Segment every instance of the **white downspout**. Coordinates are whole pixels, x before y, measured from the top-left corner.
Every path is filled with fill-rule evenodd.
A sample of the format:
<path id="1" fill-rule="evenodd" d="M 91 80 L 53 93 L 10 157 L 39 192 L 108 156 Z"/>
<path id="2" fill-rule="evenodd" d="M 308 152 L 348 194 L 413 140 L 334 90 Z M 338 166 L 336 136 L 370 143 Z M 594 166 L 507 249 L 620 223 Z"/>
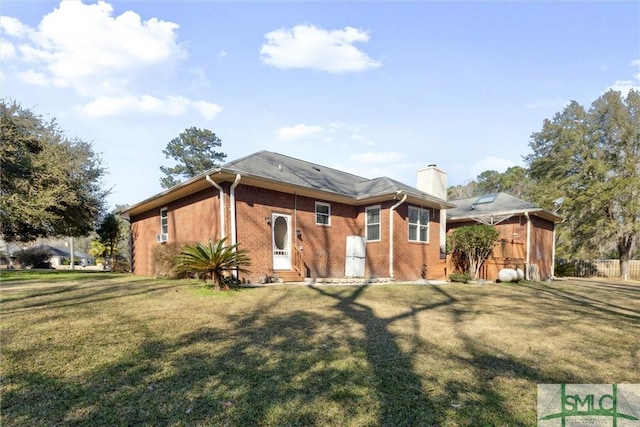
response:
<path id="1" fill-rule="evenodd" d="M 524 212 L 525 216 L 527 220 L 526 241 L 526 245 L 525 274 L 525 279 L 529 281 L 531 276 L 530 273 L 530 238 L 531 222 L 530 217 L 528 212 Z"/>
<path id="2" fill-rule="evenodd" d="M 393 229 L 394 231 L 393 223 L 394 225 L 393 217 L 393 213 L 395 209 L 403 203 L 404 203 L 407 198 L 407 194 L 405 193 L 402 199 L 391 207 L 389 211 L 389 274 L 391 279 L 394 279 L 394 234 Z M 402 190 L 397 190 L 396 197 L 402 193 Z"/>
<path id="3" fill-rule="evenodd" d="M 220 219 L 221 235 L 221 239 L 224 239 L 226 237 L 225 228 L 225 210 L 224 195 L 224 191 L 221 186 L 211 179 L 210 175 L 206 175 L 206 180 L 212 185 L 219 190 L 220 210 Z"/>
<path id="4" fill-rule="evenodd" d="M 236 187 L 240 181 L 241 177 L 241 174 L 236 174 L 235 180 L 230 187 L 230 205 L 231 227 L 231 244 L 234 245 L 237 243 L 236 214 L 235 191 Z M 235 279 L 239 278 L 238 277 L 238 270 L 233 270 L 232 274 Z"/>
<path id="5" fill-rule="evenodd" d="M 236 177 L 230 188 L 230 200 L 231 222 L 231 244 L 234 245 L 237 243 L 236 218 L 235 190 L 236 186 L 237 186 L 241 179 L 241 174 L 236 174 Z"/>

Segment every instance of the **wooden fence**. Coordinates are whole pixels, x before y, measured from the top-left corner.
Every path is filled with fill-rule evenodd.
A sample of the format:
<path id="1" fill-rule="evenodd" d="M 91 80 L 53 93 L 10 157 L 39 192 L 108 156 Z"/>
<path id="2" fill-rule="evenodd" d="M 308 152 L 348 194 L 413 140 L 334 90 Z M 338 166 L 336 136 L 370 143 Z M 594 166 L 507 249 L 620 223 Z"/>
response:
<path id="1" fill-rule="evenodd" d="M 578 260 L 556 259 L 556 266 L 555 268 L 557 276 L 593 277 L 620 277 L 620 267 L 619 260 Z M 640 279 L 640 260 L 629 260 L 629 277 L 632 279 Z"/>

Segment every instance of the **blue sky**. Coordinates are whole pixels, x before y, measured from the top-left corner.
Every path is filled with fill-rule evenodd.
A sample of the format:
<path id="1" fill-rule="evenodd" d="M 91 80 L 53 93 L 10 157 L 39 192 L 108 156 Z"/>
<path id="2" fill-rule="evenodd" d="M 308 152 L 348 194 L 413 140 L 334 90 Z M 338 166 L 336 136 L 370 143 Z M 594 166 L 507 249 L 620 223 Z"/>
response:
<path id="1" fill-rule="evenodd" d="M 529 137 L 573 99 L 586 106 L 611 87 L 618 90 L 640 89 L 640 2 L 518 2 L 353 1 L 319 2 L 143 1 L 65 2 L 4 0 L 0 8 L 0 94 L 50 118 L 55 117 L 67 134 L 93 143 L 95 151 L 101 153 L 109 172 L 104 184 L 113 189 L 108 204 L 133 204 L 161 191 L 159 166 L 173 164 L 161 154 L 168 141 L 190 126 L 210 129 L 222 139 L 222 150 L 231 160 L 265 149 L 369 177 L 387 176 L 415 186 L 417 170 L 433 162 L 448 173 L 448 185 L 464 184 L 488 168 L 502 172 L 509 166 L 522 165 L 522 156 L 529 153 Z"/>

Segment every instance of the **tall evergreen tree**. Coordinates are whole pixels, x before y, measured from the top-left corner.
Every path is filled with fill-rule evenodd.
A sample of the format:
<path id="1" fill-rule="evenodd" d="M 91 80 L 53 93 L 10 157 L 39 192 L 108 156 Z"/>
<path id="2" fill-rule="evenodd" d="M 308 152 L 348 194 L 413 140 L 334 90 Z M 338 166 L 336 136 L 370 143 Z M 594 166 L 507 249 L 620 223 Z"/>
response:
<path id="1" fill-rule="evenodd" d="M 529 174 L 536 182 L 540 200 L 549 208 L 553 199 L 564 197 L 563 213 L 567 220 L 562 224 L 570 230 L 573 251 L 586 248 L 596 250 L 604 242 L 615 242 L 620 262 L 620 276 L 628 280 L 628 262 L 640 235 L 640 92 L 631 89 L 625 99 L 619 92 L 609 91 L 593 102 L 588 111 L 574 100 L 551 120 L 545 120 L 541 131 L 533 134 L 530 146 L 534 152 L 524 158 L 530 167 Z"/>
<path id="2" fill-rule="evenodd" d="M 166 158 L 172 158 L 179 163 L 173 167 L 161 166 L 160 169 L 166 176 L 161 178 L 161 184 L 163 188 L 169 188 L 180 183 L 179 177 L 187 178 L 191 178 L 212 168 L 218 166 L 226 157 L 225 153 L 215 151 L 215 148 L 221 146 L 221 140 L 210 130 L 193 127 L 187 129 L 178 136 L 170 141 L 162 152 Z"/>

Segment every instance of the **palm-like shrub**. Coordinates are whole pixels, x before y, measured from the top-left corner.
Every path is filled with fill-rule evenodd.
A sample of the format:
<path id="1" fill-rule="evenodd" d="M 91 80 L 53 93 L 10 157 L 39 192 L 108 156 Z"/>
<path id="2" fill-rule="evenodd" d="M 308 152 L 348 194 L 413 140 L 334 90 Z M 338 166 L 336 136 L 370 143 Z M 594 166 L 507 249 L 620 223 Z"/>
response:
<path id="1" fill-rule="evenodd" d="M 99 263 L 103 265 L 103 270 L 107 266 L 106 257 L 108 253 L 108 249 L 106 245 L 99 240 L 93 240 L 90 244 L 89 254 L 96 257 L 96 263 Z"/>
<path id="2" fill-rule="evenodd" d="M 239 249 L 237 244 L 226 246 L 226 238 L 214 241 L 209 240 L 208 244 L 199 243 L 184 246 L 181 251 L 175 258 L 176 263 L 175 266 L 176 272 L 192 274 L 196 274 L 206 280 L 208 278 L 212 280 L 214 285 L 221 290 L 225 290 L 229 288 L 225 278 L 225 273 L 236 270 L 243 273 L 250 272 L 245 267 L 250 266 L 251 261 L 246 250 Z"/>

